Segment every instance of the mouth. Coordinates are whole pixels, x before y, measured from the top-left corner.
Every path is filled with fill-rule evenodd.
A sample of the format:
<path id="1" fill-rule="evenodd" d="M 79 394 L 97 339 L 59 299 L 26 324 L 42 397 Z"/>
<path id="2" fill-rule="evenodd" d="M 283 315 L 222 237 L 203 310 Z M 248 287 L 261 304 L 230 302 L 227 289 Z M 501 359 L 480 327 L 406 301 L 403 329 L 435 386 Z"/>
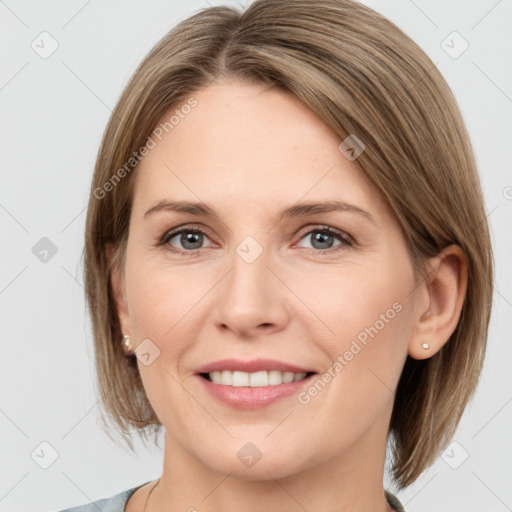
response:
<path id="1" fill-rule="evenodd" d="M 259 387 L 276 386 L 301 381 L 315 374 L 315 372 L 284 372 L 277 370 L 264 371 L 264 370 L 251 373 L 239 370 L 232 371 L 228 370 L 216 371 L 200 373 L 199 375 L 203 378 L 214 384 L 236 387 Z"/>
<path id="2" fill-rule="evenodd" d="M 196 375 L 209 395 L 232 408 L 250 410 L 259 409 L 281 401 L 296 394 L 312 381 L 314 375 L 319 375 L 315 371 L 292 364 L 276 360 L 266 359 L 258 359 L 247 361 L 229 359 L 219 361 L 207 364 L 196 370 Z"/>

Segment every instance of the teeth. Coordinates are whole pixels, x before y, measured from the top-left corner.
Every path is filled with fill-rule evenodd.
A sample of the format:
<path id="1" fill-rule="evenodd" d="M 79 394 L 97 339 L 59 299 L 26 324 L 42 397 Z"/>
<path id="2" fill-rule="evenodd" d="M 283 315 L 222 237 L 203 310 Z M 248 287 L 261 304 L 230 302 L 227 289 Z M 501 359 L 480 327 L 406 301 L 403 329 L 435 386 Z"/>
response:
<path id="1" fill-rule="evenodd" d="M 268 372 L 264 371 L 260 371 L 253 373 L 248 374 L 249 387 L 257 387 L 268 386 L 269 382 L 269 377 Z M 234 372 L 237 373 L 243 373 L 241 372 Z"/>
<path id="2" fill-rule="evenodd" d="M 249 386 L 249 376 L 251 375 L 245 372 L 237 371 L 233 371 L 231 377 L 232 385 L 236 387 L 243 386 Z M 225 378 L 226 378 L 224 374 L 226 372 L 223 372 L 223 382 Z"/>
<path id="3" fill-rule="evenodd" d="M 283 372 L 274 370 L 270 371 L 261 371 L 250 373 L 239 371 L 226 371 L 215 371 L 208 374 L 212 382 L 216 384 L 228 385 L 236 387 L 258 387 L 278 385 L 285 383 L 295 382 L 306 378 L 306 373 Z"/>

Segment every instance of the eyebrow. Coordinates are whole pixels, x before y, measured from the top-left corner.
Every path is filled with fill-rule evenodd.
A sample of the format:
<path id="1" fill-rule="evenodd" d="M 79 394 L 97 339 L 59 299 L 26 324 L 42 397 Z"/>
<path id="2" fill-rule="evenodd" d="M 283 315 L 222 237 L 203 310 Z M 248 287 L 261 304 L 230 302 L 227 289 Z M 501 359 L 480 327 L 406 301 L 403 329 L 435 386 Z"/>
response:
<path id="1" fill-rule="evenodd" d="M 345 212 L 350 212 L 360 214 L 375 224 L 375 220 L 369 212 L 355 205 L 341 201 L 333 200 L 323 202 L 299 203 L 281 209 L 278 213 L 278 217 L 279 221 L 285 218 L 292 218 L 317 214 L 334 212 L 338 211 Z M 203 202 L 161 200 L 145 212 L 144 218 L 148 218 L 158 212 L 165 211 L 172 211 L 186 213 L 193 215 L 207 217 L 220 220 L 219 216 L 212 207 Z"/>

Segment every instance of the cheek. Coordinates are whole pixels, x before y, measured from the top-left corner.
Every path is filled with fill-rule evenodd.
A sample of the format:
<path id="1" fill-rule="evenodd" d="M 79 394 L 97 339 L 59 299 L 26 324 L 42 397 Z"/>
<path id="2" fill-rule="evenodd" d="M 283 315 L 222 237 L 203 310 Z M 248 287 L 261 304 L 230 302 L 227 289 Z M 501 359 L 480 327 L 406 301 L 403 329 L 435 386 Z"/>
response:
<path id="1" fill-rule="evenodd" d="M 135 256 L 131 267 L 127 262 L 127 294 L 129 298 L 129 310 L 136 339 L 150 338 L 162 351 L 166 346 L 166 342 L 172 340 L 173 351 L 179 352 L 181 345 L 194 334 L 196 324 L 193 320 L 194 315 L 191 309 L 200 308 L 200 300 L 204 292 L 203 288 L 190 281 L 191 273 L 186 280 L 181 274 L 180 270 L 152 260 L 143 256 Z"/>
<path id="2" fill-rule="evenodd" d="M 297 279 L 293 290 L 315 314 L 317 326 L 325 330 L 327 339 L 343 339 L 356 337 L 359 333 L 376 324 L 377 330 L 382 331 L 392 323 L 396 324 L 401 316 L 412 289 L 412 275 L 399 269 L 390 261 L 387 265 L 381 260 L 377 262 L 367 262 L 364 266 L 348 263 L 342 267 L 313 275 L 306 279 Z"/>

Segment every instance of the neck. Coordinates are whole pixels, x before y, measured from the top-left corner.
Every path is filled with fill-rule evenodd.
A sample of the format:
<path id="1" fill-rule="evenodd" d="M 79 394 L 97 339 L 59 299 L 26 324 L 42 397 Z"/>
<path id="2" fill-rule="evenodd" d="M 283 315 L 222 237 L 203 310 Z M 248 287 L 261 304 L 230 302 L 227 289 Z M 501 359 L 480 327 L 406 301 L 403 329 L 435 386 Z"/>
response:
<path id="1" fill-rule="evenodd" d="M 241 510 L 252 512 L 263 510 L 279 510 L 283 512 L 291 512 L 300 509 L 339 512 L 387 512 L 392 510 L 385 497 L 383 486 L 383 476 L 389 415 L 385 414 L 366 431 L 355 443 L 317 464 L 298 472 L 284 474 L 275 467 L 265 467 L 257 480 L 232 476 L 232 471 L 221 473 L 212 469 L 213 465 L 207 465 L 185 449 L 176 439 L 166 432 L 163 474 L 159 482 L 147 503 L 146 512 L 161 510 L 184 510 L 192 512 L 233 512 Z"/>

